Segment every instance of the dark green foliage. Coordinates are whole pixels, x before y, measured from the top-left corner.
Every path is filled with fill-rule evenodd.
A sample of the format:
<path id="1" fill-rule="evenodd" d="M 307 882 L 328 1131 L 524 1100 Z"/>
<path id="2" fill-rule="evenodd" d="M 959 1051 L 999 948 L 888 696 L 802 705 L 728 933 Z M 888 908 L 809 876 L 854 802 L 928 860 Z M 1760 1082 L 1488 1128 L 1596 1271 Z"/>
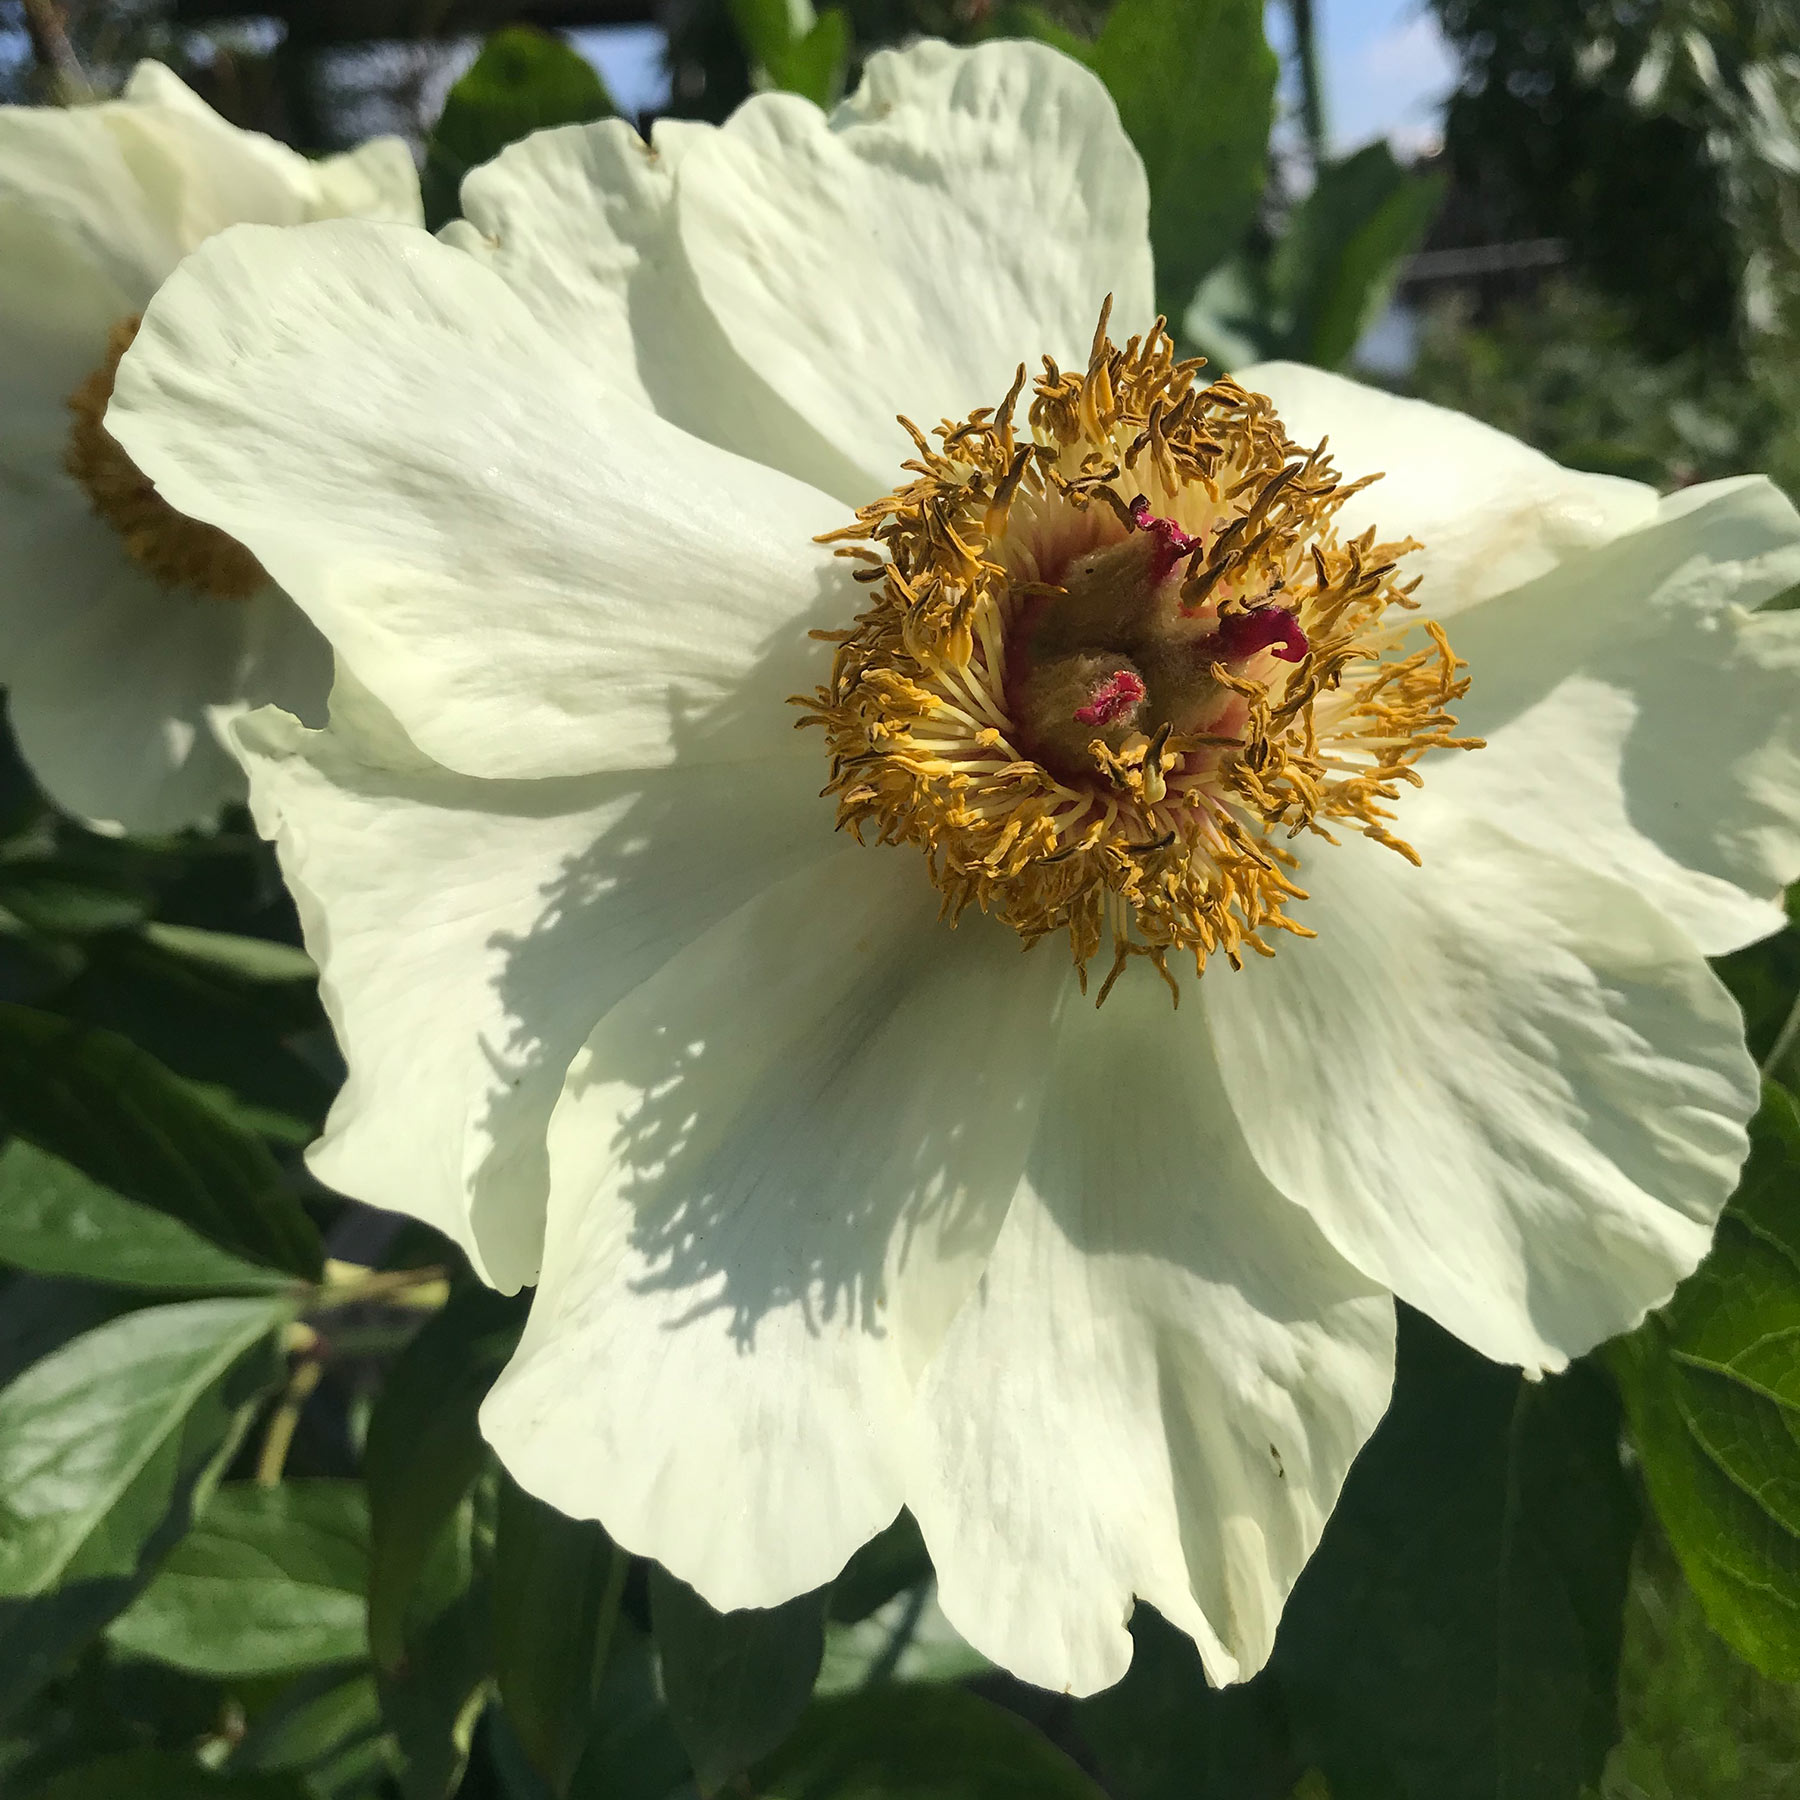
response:
<path id="1" fill-rule="evenodd" d="M 1584 1365 L 1536 1384 L 1486 1362 L 1414 1314 L 1405 1314 L 1393 1407 L 1356 1465 L 1326 1532 L 1285 1613 L 1274 1659 L 1302 1760 L 1322 1767 L 1338 1800 L 1573 1800 L 1599 1771 L 1616 1735 L 1616 1684 L 1623 1597 L 1638 1515 L 1618 1459 L 1618 1410 L 1604 1379 Z"/>
<path id="2" fill-rule="evenodd" d="M 672 1722 L 692 1762 L 702 1795 L 710 1795 L 782 1742 L 807 1705 L 823 1656 L 824 1592 L 804 1595 L 776 1608 L 719 1614 L 690 1588 L 658 1568 L 651 1577 L 652 1620 Z"/>

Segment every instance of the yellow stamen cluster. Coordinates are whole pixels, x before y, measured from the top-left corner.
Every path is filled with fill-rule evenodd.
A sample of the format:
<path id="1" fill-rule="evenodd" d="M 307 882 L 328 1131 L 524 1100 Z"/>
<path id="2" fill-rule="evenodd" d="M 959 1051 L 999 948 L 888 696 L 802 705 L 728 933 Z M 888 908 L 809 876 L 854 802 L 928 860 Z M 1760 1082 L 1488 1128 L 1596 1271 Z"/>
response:
<path id="1" fill-rule="evenodd" d="M 1179 997 L 1167 954 L 1270 954 L 1269 931 L 1311 935 L 1286 909 L 1304 896 L 1289 839 L 1352 828 L 1418 861 L 1390 828 L 1392 803 L 1428 749 L 1468 746 L 1447 709 L 1468 687 L 1440 627 L 1408 620 L 1411 586 L 1396 581 L 1397 558 L 1417 544 L 1337 537 L 1334 516 L 1370 479 L 1344 483 L 1325 454 L 1291 442 L 1268 401 L 1227 378 L 1201 386 L 1198 361 L 1176 361 L 1163 324 L 1115 349 L 1103 313 L 1085 373 L 1065 373 L 1046 357 L 1022 434 L 1013 419 L 1027 376 L 1023 366 L 1001 405 L 938 427 L 936 446 L 904 419 L 918 449 L 907 483 L 859 510 L 855 524 L 831 535 L 876 597 L 851 630 L 821 635 L 838 644 L 829 682 L 799 702 L 825 731 L 840 825 L 863 839 L 919 845 L 952 923 L 971 903 L 1010 924 L 1027 943 L 1065 931 L 1082 974 L 1110 934 L 1114 957 L 1100 999 L 1134 955 L 1147 957 Z M 1107 667 L 1108 643 L 1130 641 L 1134 670 L 1156 655 L 1182 671 L 1177 682 L 1116 678 L 1109 692 L 1144 698 L 1131 723 L 1094 733 L 1078 766 L 1046 750 L 1020 697 L 1033 646 L 1055 640 L 1044 620 L 1103 647 L 1071 668 Z M 1109 634 L 1114 589 L 1128 593 L 1132 621 Z M 1283 624 L 1299 625 L 1290 661 L 1271 647 Z M 1172 548 L 1153 564 L 1152 517 Z M 1104 703 L 1073 717 L 1111 717 Z"/>
<path id="2" fill-rule="evenodd" d="M 63 464 L 85 491 L 96 513 L 116 531 L 130 557 L 160 585 L 225 600 L 245 600 L 266 585 L 268 578 L 253 554 L 222 531 L 177 512 L 164 500 L 103 425 L 120 360 L 135 339 L 141 319 L 132 315 L 111 328 L 106 358 L 67 399 L 72 418 Z"/>

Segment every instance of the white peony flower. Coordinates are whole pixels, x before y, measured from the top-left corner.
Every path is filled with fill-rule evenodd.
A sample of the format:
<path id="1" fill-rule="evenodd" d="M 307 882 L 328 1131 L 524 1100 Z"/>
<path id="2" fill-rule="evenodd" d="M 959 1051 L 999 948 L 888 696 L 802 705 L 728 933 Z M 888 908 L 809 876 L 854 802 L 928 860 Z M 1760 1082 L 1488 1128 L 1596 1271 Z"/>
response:
<path id="1" fill-rule="evenodd" d="M 163 66 L 139 65 L 119 100 L 71 109 L 0 107 L 0 668 L 19 745 L 42 786 L 59 805 L 105 829 L 156 831 L 212 821 L 223 801 L 243 797 L 243 776 L 218 733 L 228 715 L 271 700 L 322 717 L 331 663 L 324 643 L 242 547 L 169 509 L 101 425 L 116 364 L 150 298 L 185 254 L 221 228 L 243 220 L 285 225 L 342 215 L 420 223 L 419 188 L 409 152 L 398 139 L 375 140 L 353 153 L 313 163 L 267 138 L 229 126 Z"/>
<path id="2" fill-rule="evenodd" d="M 1742 1158 L 1757 1087 L 1736 1008 L 1702 959 L 1772 931 L 1800 857 L 1795 618 L 1749 611 L 1800 576 L 1800 518 L 1762 480 L 1680 494 L 1571 471 L 1471 420 L 1282 364 L 1203 391 L 1153 331 L 1144 175 L 1098 82 L 1041 47 L 928 45 L 872 58 L 861 92 L 827 118 L 789 95 L 754 98 L 722 129 L 665 124 L 649 149 L 618 123 L 545 132 L 471 175 L 449 244 L 350 224 L 224 234 L 170 281 L 123 366 L 109 423 L 174 503 L 247 543 L 333 643 L 343 676 L 324 732 L 266 710 L 238 727 L 261 824 L 278 841 L 351 1071 L 313 1165 L 336 1188 L 437 1224 L 502 1288 L 539 1281 L 527 1331 L 483 1424 L 518 1480 L 732 1607 L 766 1606 L 823 1582 L 904 1504 L 920 1521 L 956 1628 L 1024 1678 L 1085 1693 L 1121 1675 L 1134 1595 L 1192 1634 L 1215 1681 L 1255 1672 L 1352 1460 L 1388 1403 L 1397 1294 L 1491 1357 L 1548 1371 L 1636 1321 L 1699 1261 Z"/>

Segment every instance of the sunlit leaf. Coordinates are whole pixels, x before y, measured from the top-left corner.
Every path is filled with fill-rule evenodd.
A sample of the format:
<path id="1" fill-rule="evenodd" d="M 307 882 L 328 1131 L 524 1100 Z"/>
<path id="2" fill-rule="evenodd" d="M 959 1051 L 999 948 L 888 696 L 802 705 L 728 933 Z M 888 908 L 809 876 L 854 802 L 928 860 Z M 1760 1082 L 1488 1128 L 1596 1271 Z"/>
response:
<path id="1" fill-rule="evenodd" d="M 368 1513 L 361 1483 L 313 1478 L 264 1488 L 242 1482 L 219 1489 L 190 1533 L 171 1553 L 153 1582 L 108 1631 L 119 1651 L 217 1677 L 272 1675 L 363 1659 L 367 1653 L 365 1590 L 368 1568 Z"/>
<path id="2" fill-rule="evenodd" d="M 0 1004 L 0 1112 L 7 1127 L 129 1199 L 164 1211 L 231 1253 L 309 1278 L 317 1278 L 323 1263 L 318 1233 L 286 1186 L 272 1156 L 257 1136 L 222 1116 L 165 1068 L 123 1037 L 17 1006 Z"/>
<path id="3" fill-rule="evenodd" d="M 427 141 L 423 188 L 427 221 L 434 226 L 457 214 L 461 182 L 471 169 L 494 158 L 504 147 L 540 129 L 610 117 L 617 111 L 603 81 L 590 63 L 557 37 L 528 25 L 509 25 L 492 34 L 467 72 L 451 87 L 442 112 Z"/>
<path id="4" fill-rule="evenodd" d="M 15 1139 L 0 1150 L 0 1261 L 43 1273 L 164 1291 L 218 1292 L 277 1291 L 294 1286 L 292 1277 L 229 1254 L 170 1215 L 127 1199 L 27 1141 Z"/>
<path id="5" fill-rule="evenodd" d="M 1178 322 L 1203 275 L 1235 250 L 1252 219 L 1263 189 L 1277 62 L 1264 37 L 1262 0 L 1117 0 L 1088 58 L 1114 98 L 1123 124 L 1143 159 L 1150 186 L 1150 230 L 1160 303 Z"/>
<path id="6" fill-rule="evenodd" d="M 280 1298 L 210 1298 L 148 1308 L 124 1316 L 83 1335 L 34 1365 L 0 1394 L 0 1594 L 39 1595 L 69 1579 L 128 1575 L 187 1474 L 213 1454 L 229 1429 L 228 1409 L 202 1403 L 292 1312 Z"/>

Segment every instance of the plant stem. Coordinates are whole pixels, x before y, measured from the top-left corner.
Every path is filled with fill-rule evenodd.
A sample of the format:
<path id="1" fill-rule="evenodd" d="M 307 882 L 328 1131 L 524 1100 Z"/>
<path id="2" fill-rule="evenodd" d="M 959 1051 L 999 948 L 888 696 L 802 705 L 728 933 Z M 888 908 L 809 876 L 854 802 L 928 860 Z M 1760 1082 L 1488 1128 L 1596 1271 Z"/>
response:
<path id="1" fill-rule="evenodd" d="M 318 1386 L 324 1371 L 324 1362 L 318 1355 L 310 1355 L 293 1370 L 280 1404 L 270 1421 L 259 1456 L 255 1479 L 258 1486 L 271 1489 L 279 1484 L 301 1413 L 307 1401 Z"/>
<path id="2" fill-rule="evenodd" d="M 1320 168 L 1326 159 L 1326 124 L 1314 11 L 1314 0 L 1289 0 L 1301 87 L 1302 122 L 1314 168 Z"/>
<path id="3" fill-rule="evenodd" d="M 54 79 L 59 98 L 63 104 L 74 104 L 93 99 L 93 91 L 68 36 L 64 8 L 53 0 L 22 0 L 25 29 L 35 59 Z"/>

